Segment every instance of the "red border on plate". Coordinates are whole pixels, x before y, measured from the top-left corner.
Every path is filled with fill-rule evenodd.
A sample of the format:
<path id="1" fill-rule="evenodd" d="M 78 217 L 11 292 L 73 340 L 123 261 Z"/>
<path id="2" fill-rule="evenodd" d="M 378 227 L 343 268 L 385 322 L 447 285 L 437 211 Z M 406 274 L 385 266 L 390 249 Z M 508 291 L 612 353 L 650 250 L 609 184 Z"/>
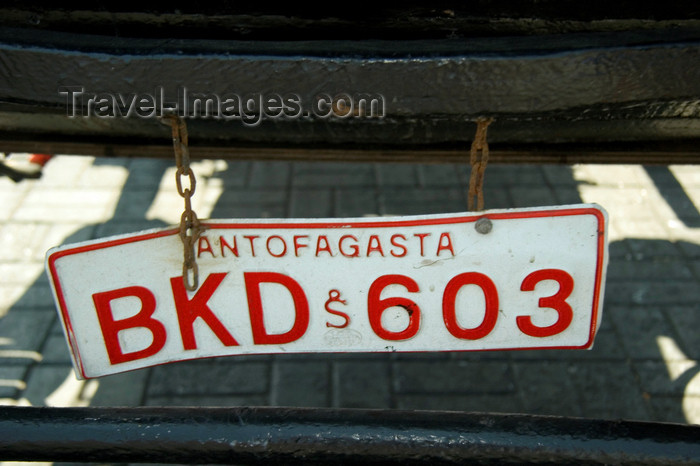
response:
<path id="1" fill-rule="evenodd" d="M 480 350 L 455 350 L 464 352 L 475 351 L 503 351 L 571 349 L 586 349 L 591 347 L 595 338 L 601 294 L 605 247 L 605 217 L 602 211 L 593 207 L 563 209 L 476 214 L 453 217 L 407 220 L 363 221 L 347 221 L 319 222 L 309 221 L 298 223 L 293 222 L 269 223 L 212 223 L 202 222 L 207 230 L 226 229 L 278 229 L 282 228 L 291 229 L 300 228 L 309 229 L 332 228 L 385 228 L 406 226 L 441 225 L 475 222 L 483 217 L 494 220 L 589 215 L 593 215 L 598 221 L 598 242 L 592 314 L 588 342 L 581 346 L 510 348 L 499 348 Z M 86 379 L 90 378 L 85 373 L 75 340 L 72 325 L 56 268 L 56 261 L 63 257 L 71 255 L 179 234 L 179 230 L 174 228 L 138 236 L 122 238 L 60 250 L 50 255 L 47 260 L 58 302 L 66 331 L 82 377 Z M 186 358 L 177 361 L 203 358 Z"/>

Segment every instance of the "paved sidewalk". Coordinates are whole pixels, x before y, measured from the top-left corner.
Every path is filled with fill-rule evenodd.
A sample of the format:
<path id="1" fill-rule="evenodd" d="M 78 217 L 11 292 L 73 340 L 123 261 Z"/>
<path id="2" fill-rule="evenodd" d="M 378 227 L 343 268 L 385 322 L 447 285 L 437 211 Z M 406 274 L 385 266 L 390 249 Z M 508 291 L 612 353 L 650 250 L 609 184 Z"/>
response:
<path id="1" fill-rule="evenodd" d="M 85 382 L 75 380 L 43 266 L 44 255 L 51 246 L 177 223 L 183 205 L 174 188 L 172 161 L 111 159 L 59 156 L 48 163 L 42 180 L 16 183 L 0 178 L 0 400 L 3 404 L 67 406 L 206 405 L 224 406 L 255 405 L 425 409 L 535 413 L 595 418 L 649 420 L 700 423 L 700 166 L 669 167 L 611 166 L 489 166 L 485 177 L 487 208 L 598 202 L 611 213 L 610 260 L 602 326 L 593 351 L 546 351 L 408 355 L 388 354 L 247 356 L 178 363 Z M 198 178 L 194 207 L 201 218 L 270 217 L 326 217 L 453 212 L 465 210 L 468 167 L 449 165 L 398 165 L 203 161 L 193 164 Z"/>

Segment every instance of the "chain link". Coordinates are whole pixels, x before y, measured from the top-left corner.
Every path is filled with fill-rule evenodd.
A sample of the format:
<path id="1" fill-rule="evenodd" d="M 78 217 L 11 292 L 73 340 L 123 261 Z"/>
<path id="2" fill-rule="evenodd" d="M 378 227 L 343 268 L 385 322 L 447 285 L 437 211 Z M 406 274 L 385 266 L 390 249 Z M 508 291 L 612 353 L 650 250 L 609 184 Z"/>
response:
<path id="1" fill-rule="evenodd" d="M 198 288 L 198 268 L 194 251 L 195 246 L 203 229 L 196 214 L 191 206 L 191 200 L 196 188 L 196 177 L 190 166 L 187 129 L 184 120 L 174 115 L 168 115 L 163 117 L 172 128 L 172 136 L 177 168 L 176 175 L 176 183 L 178 194 L 184 198 L 185 207 L 181 217 L 179 234 L 183 244 L 184 255 L 183 266 L 183 280 L 186 290 L 193 291 Z M 470 211 L 474 210 L 474 201 L 476 198 L 476 210 L 483 210 L 484 205 L 483 192 L 483 184 L 484 176 L 489 157 L 489 151 L 487 139 L 487 128 L 494 119 L 488 118 L 477 119 L 477 127 L 475 137 L 471 147 L 470 154 L 471 172 L 468 196 L 468 207 Z M 189 186 L 183 188 L 183 176 L 188 176 Z"/>
<path id="2" fill-rule="evenodd" d="M 194 249 L 203 230 L 202 226 L 191 205 L 191 200 L 196 188 L 196 177 L 190 166 L 190 159 L 188 145 L 188 135 L 185 121 L 174 115 L 167 115 L 163 117 L 163 122 L 170 125 L 172 129 L 173 144 L 177 168 L 176 175 L 176 185 L 178 194 L 183 197 L 185 206 L 181 218 L 179 228 L 179 235 L 182 241 L 184 253 L 183 268 L 183 280 L 185 288 L 190 291 L 195 291 L 198 287 L 199 282 L 198 271 Z M 183 177 L 187 177 L 189 184 L 183 188 Z"/>
<path id="3" fill-rule="evenodd" d="M 483 188 L 483 183 L 485 172 L 489 157 L 489 149 L 487 139 L 487 129 L 494 119 L 491 118 L 481 118 L 477 120 L 477 127 L 474 140 L 471 145 L 470 156 L 471 172 L 468 195 L 468 210 L 473 212 L 476 197 L 476 210 L 482 211 L 484 207 Z"/>

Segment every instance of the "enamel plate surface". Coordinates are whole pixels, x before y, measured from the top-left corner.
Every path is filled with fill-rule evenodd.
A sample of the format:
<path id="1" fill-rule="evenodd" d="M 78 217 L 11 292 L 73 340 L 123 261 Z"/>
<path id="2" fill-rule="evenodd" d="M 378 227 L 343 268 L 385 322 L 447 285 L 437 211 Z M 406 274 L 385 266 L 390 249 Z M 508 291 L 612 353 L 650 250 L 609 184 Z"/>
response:
<path id="1" fill-rule="evenodd" d="M 187 359 L 244 354 L 401 351 L 406 352 L 591 348 L 600 321 L 607 262 L 607 214 L 598 205 L 578 205 L 421 216 L 342 219 L 216 220 L 204 222 L 206 228 L 195 249 L 199 271 L 199 289 L 187 293 L 182 282 L 182 245 L 176 228 L 147 231 L 54 248 L 48 252 L 46 264 L 76 369 L 80 377 L 89 378 Z"/>

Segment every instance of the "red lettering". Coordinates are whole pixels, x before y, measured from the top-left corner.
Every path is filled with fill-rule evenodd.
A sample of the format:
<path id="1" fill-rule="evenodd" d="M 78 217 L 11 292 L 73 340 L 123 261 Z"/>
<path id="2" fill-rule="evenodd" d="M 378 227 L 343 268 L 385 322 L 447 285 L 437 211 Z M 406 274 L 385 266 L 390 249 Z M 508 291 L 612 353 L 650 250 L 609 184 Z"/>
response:
<path id="1" fill-rule="evenodd" d="M 207 237 L 205 236 L 201 236 L 198 241 L 198 247 L 197 258 L 201 257 L 202 252 L 208 252 L 213 256 L 211 257 L 216 257 L 209 241 Z M 204 248 L 203 245 L 205 242 L 206 246 Z"/>
<path id="2" fill-rule="evenodd" d="M 253 257 L 255 257 L 254 240 L 260 237 L 257 235 L 243 235 L 243 237 L 249 240 L 251 249 L 251 253 Z"/>
<path id="3" fill-rule="evenodd" d="M 353 254 L 347 254 L 343 249 L 343 244 L 345 240 L 350 239 L 357 241 L 356 237 L 352 235 L 345 235 L 340 238 L 339 243 L 339 249 L 341 254 L 346 257 L 359 257 L 359 246 L 355 243 L 349 246 Z"/>
<path id="4" fill-rule="evenodd" d="M 425 233 L 421 234 L 414 234 L 414 237 L 418 237 L 420 242 L 420 255 L 423 256 L 424 256 L 424 238 L 431 235 L 429 234 L 431 233 Z"/>
<path id="5" fill-rule="evenodd" d="M 230 246 L 223 237 L 220 237 L 220 242 L 221 256 L 226 258 L 225 251 L 224 247 L 225 248 L 229 249 L 234 255 L 235 257 L 239 257 L 238 249 L 237 244 L 236 237 L 234 234 L 233 239 L 233 246 Z"/>
<path id="6" fill-rule="evenodd" d="M 323 251 L 327 252 L 332 258 L 333 255 L 327 237 L 324 235 L 319 235 L 317 242 L 315 256 L 319 258 L 319 253 Z M 324 246 L 320 246 L 322 241 L 324 242 Z"/>
<path id="7" fill-rule="evenodd" d="M 166 329 L 162 323 L 152 317 L 156 307 L 156 300 L 151 291 L 146 288 L 138 286 L 132 286 L 115 290 L 98 293 L 92 295 L 108 356 L 112 365 L 149 357 L 157 353 L 164 347 L 167 337 Z M 152 341 L 147 348 L 127 353 L 123 351 L 118 338 L 119 332 L 130 328 L 146 328 L 152 335 Z M 140 300 L 141 308 L 136 314 L 130 317 L 116 321 L 113 315 L 111 307 L 111 301 L 126 297 L 134 297 Z"/>
<path id="8" fill-rule="evenodd" d="M 302 248 L 307 248 L 309 243 L 305 244 L 299 243 L 299 239 L 300 239 L 304 238 L 306 239 L 310 238 L 306 235 L 295 235 L 293 238 L 294 249 L 296 258 L 297 257 L 299 257 L 299 249 Z"/>
<path id="9" fill-rule="evenodd" d="M 537 283 L 546 280 L 554 280 L 558 282 L 559 286 L 558 292 L 552 296 L 540 298 L 538 304 L 540 308 L 550 308 L 556 310 L 558 314 L 558 319 L 554 324 L 544 327 L 535 326 L 532 321 L 530 316 L 517 316 L 516 322 L 520 330 L 525 334 L 536 337 L 548 337 L 562 332 L 570 325 L 573 319 L 573 310 L 566 300 L 572 293 L 574 286 L 574 281 L 570 274 L 560 269 L 542 269 L 534 272 L 528 275 L 523 281 L 521 285 L 521 291 L 533 291 Z"/>
<path id="10" fill-rule="evenodd" d="M 239 344 L 214 314 L 208 305 L 208 301 L 225 277 L 227 273 L 213 273 L 208 276 L 192 298 L 188 298 L 182 277 L 174 277 L 170 279 L 184 350 L 192 350 L 197 348 L 193 327 L 194 321 L 201 317 L 217 337 L 225 346 L 235 346 Z"/>
<path id="11" fill-rule="evenodd" d="M 455 254 L 452 246 L 451 237 L 449 233 L 442 233 L 439 239 L 436 255 L 438 257 L 443 250 L 449 250 L 453 257 Z M 443 238 L 446 239 L 446 243 L 443 245 Z"/>
<path id="12" fill-rule="evenodd" d="M 286 243 L 282 237 L 277 235 L 273 235 L 268 238 L 266 242 L 266 246 L 268 253 L 274 257 L 282 257 L 287 254 L 286 253 L 287 251 L 287 247 Z M 271 249 L 271 242 L 273 239 L 277 239 L 277 240 L 281 241 L 282 247 L 282 251 L 278 254 L 273 253 Z"/>
<path id="13" fill-rule="evenodd" d="M 396 253 L 393 248 L 390 252 L 392 256 L 397 257 L 402 257 L 406 256 L 407 252 L 407 248 L 402 244 L 397 243 L 395 239 L 400 238 L 404 241 L 406 241 L 406 237 L 401 234 L 396 234 L 391 236 L 390 242 L 394 246 L 401 249 L 401 252 Z"/>
<path id="14" fill-rule="evenodd" d="M 496 287 L 490 278 L 483 274 L 476 272 L 469 272 L 458 275 L 448 282 L 443 295 L 443 317 L 447 330 L 454 336 L 461 339 L 476 340 L 484 337 L 492 331 L 497 321 L 499 301 Z M 485 313 L 484 318 L 481 324 L 475 328 L 471 329 L 461 327 L 458 323 L 456 317 L 456 297 L 459 290 L 464 286 L 473 284 L 480 287 L 484 293 L 485 299 Z"/>
<path id="15" fill-rule="evenodd" d="M 298 339 L 304 334 L 308 327 L 309 321 L 309 310 L 308 301 L 302 288 L 296 281 L 287 275 L 271 272 L 245 272 L 244 276 L 254 344 L 282 344 L 289 343 Z M 260 287 L 260 283 L 277 283 L 287 288 L 293 299 L 295 310 L 295 320 L 293 326 L 288 332 L 280 334 L 269 334 L 265 327 Z"/>
<path id="16" fill-rule="evenodd" d="M 399 297 L 393 297 L 384 299 L 380 299 L 382 290 L 387 286 L 393 284 L 403 285 L 410 292 L 419 292 L 419 285 L 412 279 L 406 276 L 400 275 L 385 275 L 377 278 L 370 287 L 368 295 L 368 315 L 370 324 L 376 335 L 383 339 L 392 341 L 405 340 L 414 337 L 418 331 L 420 326 L 420 309 L 417 304 L 407 298 Z M 397 332 L 392 332 L 385 329 L 382 325 L 381 318 L 384 311 L 392 307 L 400 307 L 407 311 L 409 318 L 408 326 L 404 330 Z"/>
<path id="17" fill-rule="evenodd" d="M 366 255 L 368 258 L 372 252 L 379 252 L 382 257 L 384 257 L 384 255 L 379 237 L 376 235 L 372 235 L 369 237 Z"/>
<path id="18" fill-rule="evenodd" d="M 344 305 L 346 304 L 346 300 L 340 298 L 340 293 L 336 290 L 330 290 L 329 295 L 329 299 L 326 301 L 325 306 L 326 311 L 331 314 L 340 317 L 345 321 L 341 324 L 334 324 L 326 321 L 326 327 L 333 328 L 345 328 L 349 325 L 351 320 L 349 315 L 341 311 L 335 310 L 330 308 L 330 304 L 336 302 Z"/>

